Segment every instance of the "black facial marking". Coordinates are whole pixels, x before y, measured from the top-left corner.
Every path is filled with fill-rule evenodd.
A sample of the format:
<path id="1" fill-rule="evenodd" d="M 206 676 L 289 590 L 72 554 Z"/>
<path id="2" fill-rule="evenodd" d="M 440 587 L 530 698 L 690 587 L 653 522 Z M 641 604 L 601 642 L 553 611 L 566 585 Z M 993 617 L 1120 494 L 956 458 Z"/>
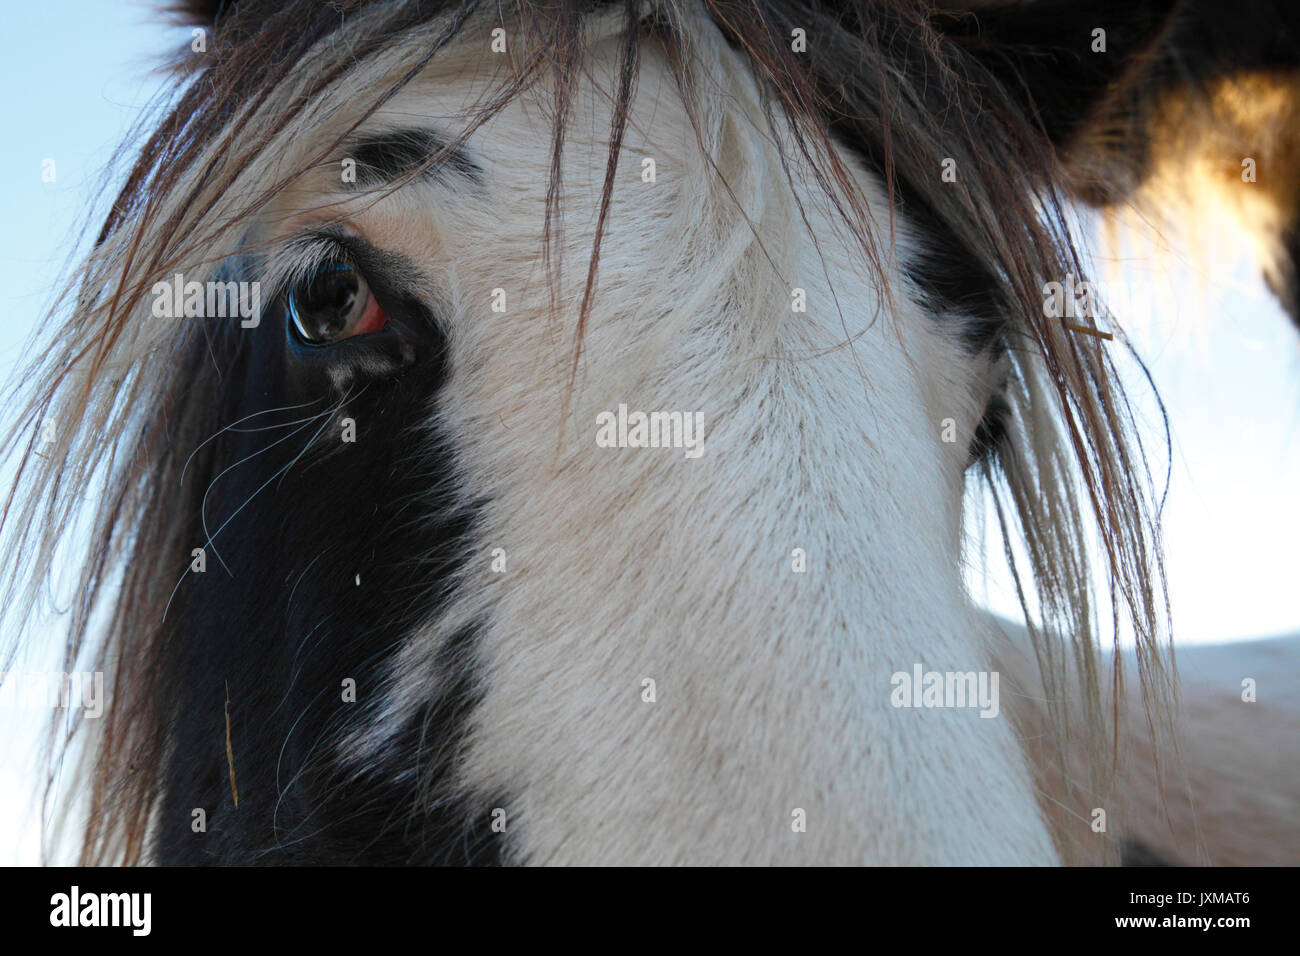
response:
<path id="1" fill-rule="evenodd" d="M 900 190 L 899 214 L 920 230 L 920 247 L 904 265 L 904 273 L 923 294 L 927 307 L 937 314 L 946 314 L 955 318 L 962 341 L 975 356 L 1000 347 L 1009 323 L 1010 310 L 994 272 L 925 206 L 910 190 Z"/>
<path id="2" fill-rule="evenodd" d="M 936 314 L 959 321 L 959 334 L 973 356 L 1001 348 L 1011 312 L 997 275 L 951 228 L 924 198 L 925 190 L 910 178 L 916 173 L 894 165 L 890 173 L 880 148 L 870 137 L 864 137 L 851 121 L 832 117 L 829 125 L 839 141 L 860 159 L 881 182 L 891 182 L 897 214 L 918 232 L 919 246 L 902 265 L 904 273 L 924 298 L 926 307 Z"/>
<path id="3" fill-rule="evenodd" d="M 904 274 L 918 290 L 927 309 L 938 318 L 955 323 L 960 338 L 970 355 L 994 358 L 1006 345 L 1011 312 L 997 275 L 955 233 L 922 198 L 922 190 L 908 182 L 906 172 L 895 169 L 894 192 L 898 215 L 918 232 L 919 246 L 902 264 Z M 1005 417 L 1011 411 L 1004 397 L 997 392 L 990 395 L 967 455 L 970 465 L 992 456 L 1005 432 Z M 886 176 L 885 164 L 860 137 L 849 141 L 854 151 L 882 181 Z"/>
<path id="4" fill-rule="evenodd" d="M 469 157 L 464 149 L 431 129 L 408 127 L 399 129 L 366 134 L 350 148 L 347 155 L 356 160 L 357 185 L 369 187 L 387 185 L 412 173 L 434 158 L 439 157 L 422 173 L 433 181 L 446 184 L 453 177 L 477 186 L 482 183 L 483 169 Z"/>
<path id="5" fill-rule="evenodd" d="M 500 862 L 500 835 L 490 833 L 491 812 L 505 797 L 463 793 L 448 782 L 476 698 L 475 629 L 458 632 L 438 653 L 422 711 L 395 732 L 374 759 L 357 769 L 339 759 L 345 738 L 364 729 L 386 701 L 393 653 L 449 600 L 451 575 L 464 561 L 478 506 L 455 493 L 451 441 L 436 425 L 433 412 L 449 371 L 446 338 L 424 300 L 412 293 L 409 264 L 360 243 L 351 250 L 391 319 L 388 329 L 331 346 L 311 346 L 294 339 L 279 296 L 256 328 L 241 329 L 237 320 L 204 319 L 203 335 L 194 337 L 176 389 L 189 423 L 175 427 L 186 452 L 222 427 L 254 415 L 202 447 L 187 471 L 180 507 L 188 512 L 189 547 L 203 547 L 209 529 L 205 572 L 184 575 L 166 616 L 161 652 L 170 705 L 158 861 L 165 864 L 479 864 Z M 234 806 L 226 749 L 226 688 L 239 807 Z M 206 832 L 194 832 L 194 809 L 206 811 Z M 345 679 L 356 681 L 355 703 L 343 700 Z M 344 442 L 344 419 L 351 419 L 356 441 Z M 191 557 L 172 555 L 178 574 Z"/>

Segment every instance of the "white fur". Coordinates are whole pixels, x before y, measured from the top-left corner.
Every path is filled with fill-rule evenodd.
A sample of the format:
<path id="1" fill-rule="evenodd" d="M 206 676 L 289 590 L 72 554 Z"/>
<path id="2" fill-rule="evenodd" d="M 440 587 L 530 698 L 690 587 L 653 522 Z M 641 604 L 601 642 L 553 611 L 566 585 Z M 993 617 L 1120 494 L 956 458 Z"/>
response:
<path id="1" fill-rule="evenodd" d="M 534 863 L 1053 863 L 1057 858 L 1011 724 L 966 710 L 909 710 L 890 707 L 890 674 L 913 667 L 967 671 L 991 668 L 978 622 L 965 600 L 958 563 L 962 464 L 978 414 L 974 364 L 898 284 L 891 313 L 822 194 L 804 188 L 811 232 L 804 229 L 763 120 L 749 72 L 712 31 L 695 36 L 722 69 L 702 103 L 705 144 L 750 220 L 734 207 L 702 159 L 665 62 L 647 47 L 602 257 L 598 294 L 572 396 L 567 384 L 608 130 L 606 90 L 613 88 L 614 45 L 597 46 L 567 140 L 561 301 L 554 315 L 538 253 L 550 124 L 535 100 L 521 99 L 469 141 L 487 174 L 483 197 L 418 184 L 354 212 L 348 222 L 379 245 L 408 255 L 446 291 L 453 371 L 437 412 L 456 440 L 462 485 L 488 501 L 457 604 L 411 641 L 395 669 L 387 708 L 355 758 L 370 761 L 400 717 L 437 692 L 429 662 L 451 633 L 466 623 L 487 621 L 478 643 L 483 690 L 459 782 L 479 793 L 506 792 L 508 859 Z M 594 416 L 625 401 L 633 409 L 702 411 L 706 453 L 693 461 L 669 450 L 597 448 Z M 476 75 L 437 70 L 374 120 L 452 117 L 479 86 Z M 880 185 L 858 171 L 879 223 L 889 214 Z M 941 419 L 960 422 L 959 442 L 940 442 Z M 806 289 L 808 314 L 791 313 L 791 287 Z M 641 182 L 641 157 L 657 159 L 657 183 Z M 508 313 L 489 311 L 492 289 L 507 290 Z M 808 573 L 792 572 L 792 549 L 807 551 Z M 491 571 L 493 548 L 506 550 L 507 572 Z M 657 702 L 642 702 L 643 678 L 657 682 Z M 806 811 L 807 832 L 792 832 L 795 809 Z M 898 256 L 912 242 L 902 223 Z"/>
<path id="2" fill-rule="evenodd" d="M 1093 858 L 1119 834 L 1153 834 L 1155 780 L 1140 767 L 1120 793 L 1094 771 L 1106 715 L 1089 610 L 1084 500 L 1069 495 L 1076 462 L 1053 417 L 1061 399 L 1028 349 L 1007 358 L 1016 454 L 1004 460 L 1015 519 L 1029 544 L 1036 577 L 1067 606 L 1065 640 L 1012 641 L 965 600 L 958 561 L 965 454 L 995 373 L 955 344 L 961 317 L 926 315 L 899 268 L 918 240 L 904 220 L 891 223 L 882 185 L 845 155 L 871 205 L 888 278 L 880 284 L 807 169 L 794 168 L 791 188 L 761 111 L 750 69 L 699 16 L 682 39 L 700 90 L 698 142 L 656 42 L 647 40 L 580 364 L 569 378 L 609 134 L 617 20 L 590 29 L 591 52 L 567 130 L 556 298 L 540 253 L 551 141 L 550 98 L 528 92 L 475 132 L 468 144 L 486 173 L 481 190 L 414 182 L 387 196 L 340 188 L 338 168 L 321 160 L 379 89 L 427 52 L 434 28 L 410 31 L 295 108 L 320 69 L 339 65 L 336 37 L 319 45 L 263 105 L 233 119 L 229 134 L 266 144 L 229 183 L 208 174 L 230 143 L 217 140 L 164 197 L 143 238 L 166 241 L 169 263 L 192 279 L 251 244 L 263 250 L 263 281 L 273 288 L 300 263 L 281 241 L 336 220 L 419 266 L 426 298 L 448 331 L 452 374 L 429 414 L 453 440 L 460 493 L 485 503 L 453 602 L 406 640 L 363 730 L 338 745 L 340 758 L 408 778 L 416 767 L 382 762 L 401 727 L 444 690 L 435 660 L 454 633 L 473 625 L 482 696 L 451 785 L 481 798 L 504 794 L 506 859 L 534 863 L 604 862 L 1037 863 Z M 42 582 L 81 497 L 146 428 L 169 389 L 176 331 L 133 300 L 120 315 L 104 299 L 134 249 L 131 229 L 112 234 L 88 260 L 85 291 L 45 372 L 67 380 L 39 410 L 71 424 L 29 473 L 29 485 L 60 487 L 50 507 L 34 493 L 20 498 L 18 533 L 23 577 Z M 1170 837 L 1148 836 L 1151 848 L 1178 856 L 1190 845 L 1218 862 L 1264 860 L 1296 813 L 1294 803 L 1243 783 L 1233 736 L 1259 713 L 1218 705 L 1198 712 L 1218 727 L 1189 734 L 1192 769 L 1238 768 L 1210 839 L 1176 806 Z M 457 133 L 504 70 L 479 37 L 464 35 L 366 125 L 435 124 Z M 1002 714 L 890 707 L 894 672 L 999 670 Z M 702 414 L 705 454 L 691 460 L 674 449 L 598 448 L 595 416 L 618 407 Z M 1102 502 L 1125 533 L 1110 541 L 1135 573 L 1149 568 L 1141 500 Z M 1120 429 L 1085 435 L 1094 459 L 1129 466 Z M 135 860 L 124 833 L 108 826 L 91 856 Z M 83 728 L 85 770 L 122 771 L 99 760 L 99 726 Z M 1117 828 L 1098 838 L 1085 815 L 1099 804 L 1115 812 Z M 266 209 L 256 205 L 267 185 L 313 164 Z M 1244 826 L 1253 841 L 1244 856 L 1215 849 Z M 414 448 L 432 444 L 431 420 L 411 423 Z M 1078 401 L 1104 394 L 1080 385 L 1085 368 L 1070 361 Z M 139 635 L 128 629 L 103 646 L 106 658 Z M 356 15 L 352 27 L 390 16 L 386 5 Z M 1276 721 L 1258 753 L 1281 753 Z M 790 312 L 792 288 L 805 290 L 807 314 Z M 656 160 L 657 182 L 641 181 L 642 157 Z M 1061 761 L 1079 771 L 1057 797 Z M 497 288 L 508 297 L 504 315 L 489 308 Z M 807 553 L 807 573 L 792 570 L 793 550 Z M 655 680 L 656 702 L 642 701 L 643 680 Z M 792 832 L 794 810 L 806 814 L 806 832 Z M 947 418 L 956 423 L 956 442 L 941 441 Z"/>

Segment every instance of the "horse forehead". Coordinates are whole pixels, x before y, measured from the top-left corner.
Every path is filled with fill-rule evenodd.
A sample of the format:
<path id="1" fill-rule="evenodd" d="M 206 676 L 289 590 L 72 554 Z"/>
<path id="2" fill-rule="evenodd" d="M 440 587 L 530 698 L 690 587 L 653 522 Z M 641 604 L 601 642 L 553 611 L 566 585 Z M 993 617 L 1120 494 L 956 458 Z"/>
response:
<path id="1" fill-rule="evenodd" d="M 472 59 L 433 60 L 428 67 L 361 125 L 360 132 L 405 127 L 433 127 L 456 136 L 474 128 L 468 143 L 490 163 L 532 157 L 551 161 L 556 105 L 554 87 L 547 79 L 528 85 L 479 124 L 485 106 L 505 84 L 507 75 L 498 61 L 475 54 Z M 619 85 L 619 63 L 598 44 L 583 62 L 583 68 L 568 89 L 570 103 L 565 125 L 564 155 L 570 165 L 598 163 L 602 176 L 611 137 L 612 112 Z M 692 133 L 688 142 L 682 134 L 691 132 L 690 121 L 672 70 L 654 48 L 646 48 L 638 59 L 637 80 L 631 94 L 625 147 L 656 143 L 680 151 L 689 146 L 700 148 Z"/>

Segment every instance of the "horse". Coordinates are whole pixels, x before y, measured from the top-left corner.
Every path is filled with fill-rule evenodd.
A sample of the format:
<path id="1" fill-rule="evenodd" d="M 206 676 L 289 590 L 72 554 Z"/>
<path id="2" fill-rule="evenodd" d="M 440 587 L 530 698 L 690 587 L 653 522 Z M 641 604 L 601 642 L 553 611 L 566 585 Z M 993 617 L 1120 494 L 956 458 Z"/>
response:
<path id="1" fill-rule="evenodd" d="M 19 632 L 80 522 L 91 526 L 68 623 L 67 663 L 108 675 L 106 713 L 57 731 L 56 756 L 78 781 L 57 815 L 84 864 L 796 864 L 1047 865 L 1216 855 L 1235 824 L 1210 834 L 1159 799 L 1186 778 L 1160 551 L 1159 487 L 1116 370 L 1122 327 L 1067 324 L 1045 313 L 1044 284 L 1083 274 L 1072 204 L 1137 202 L 1156 165 L 1132 161 L 1116 128 L 1167 145 L 1151 118 L 1203 5 L 896 0 L 192 1 L 179 7 L 194 43 L 176 60 L 177 94 L 144 144 L 60 307 L 64 316 L 24 379 L 36 390 L 5 446 L 22 449 L 4 513 L 7 618 Z M 992 494 L 1026 615 L 1022 628 L 976 608 L 962 579 L 963 501 L 968 485 Z M 1268 790 L 1245 807 L 1267 832 L 1244 863 L 1294 856 L 1295 791 Z M 1137 637 L 1132 661 L 1107 649 L 1122 619 Z"/>

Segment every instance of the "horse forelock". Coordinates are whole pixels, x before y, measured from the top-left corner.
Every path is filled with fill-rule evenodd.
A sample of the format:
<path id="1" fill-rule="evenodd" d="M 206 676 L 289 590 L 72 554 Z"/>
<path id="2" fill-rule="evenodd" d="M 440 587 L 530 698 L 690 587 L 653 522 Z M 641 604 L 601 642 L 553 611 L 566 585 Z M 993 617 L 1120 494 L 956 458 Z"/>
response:
<path id="1" fill-rule="evenodd" d="M 1107 724 L 1081 545 L 1089 520 L 1098 526 L 1121 605 L 1135 618 L 1144 649 L 1155 647 L 1161 609 L 1147 576 L 1155 546 L 1139 452 L 1130 451 L 1122 396 L 1103 354 L 1041 318 L 1039 284 L 1078 264 L 1055 220 L 1055 161 L 1008 105 L 987 91 L 972 128 L 944 124 L 942 103 L 961 116 L 979 67 L 927 29 L 924 4 L 863 4 L 853 10 L 873 27 L 853 32 L 820 10 L 773 8 L 774 23 L 738 3 L 644 5 L 639 1 L 568 12 L 525 9 L 523 22 L 477 10 L 477 5 L 349 4 L 347 18 L 317 4 L 239 4 L 215 18 L 213 55 L 135 168 L 88 264 L 65 344 L 41 374 L 49 384 L 26 419 L 80 422 L 30 474 L 34 483 L 61 475 L 52 499 L 16 498 L 18 529 L 65 530 L 81 489 L 106 480 L 73 646 L 114 661 L 115 697 L 90 817 L 87 857 L 193 859 L 188 816 L 156 820 L 159 800 L 198 807 L 226 778 L 207 745 L 223 736 L 222 701 L 229 687 L 245 813 L 272 817 L 272 833 L 243 833 L 234 805 L 208 810 L 218 859 L 480 861 L 501 855 L 485 829 L 489 810 L 521 800 L 493 753 L 527 701 L 476 718 L 487 682 L 517 666 L 500 630 L 556 605 L 549 629 L 574 628 L 563 593 L 502 597 L 485 568 L 507 528 L 493 499 L 533 515 L 532 530 L 563 553 L 563 527 L 504 477 L 559 462 L 550 443 L 486 434 L 483 385 L 457 390 L 474 372 L 499 385 L 515 407 L 501 427 L 552 435 L 559 416 L 527 405 L 540 395 L 583 417 L 662 362 L 663 343 L 701 317 L 755 316 L 809 253 L 780 232 L 815 223 L 826 238 L 841 229 L 884 317 L 927 311 L 942 321 L 908 340 L 953 406 L 992 486 L 1001 489 L 1009 537 L 1025 539 L 1046 629 L 1065 632 L 1076 658 L 1042 657 L 1048 687 L 1080 680 L 1095 732 Z M 486 31 L 502 23 L 524 37 L 445 145 L 464 146 L 520 98 L 552 114 L 550 166 L 540 165 L 548 281 L 530 284 L 531 263 L 507 259 L 538 314 L 560 303 L 579 316 L 569 362 L 530 371 L 505 361 L 458 368 L 447 356 L 505 350 L 498 331 L 470 328 L 418 301 L 420 365 L 392 389 L 369 388 L 362 365 L 327 386 L 317 370 L 285 378 L 283 327 L 269 320 L 255 330 L 196 323 L 181 331 L 147 319 L 147 290 L 176 270 L 201 279 L 225 269 L 280 285 L 296 264 L 277 260 L 277 244 L 357 133 L 397 124 L 429 84 L 480 58 Z M 719 257 L 688 284 L 646 280 L 623 257 L 599 263 L 600 249 L 630 250 L 611 177 L 629 163 L 618 137 L 637 136 L 636 85 L 650 71 L 678 85 L 682 102 L 677 131 L 700 148 L 698 188 L 676 194 L 703 222 L 660 256 L 679 268 L 705 248 Z M 564 136 L 584 98 L 583 64 L 606 57 L 613 130 L 595 232 L 562 222 Z M 595 294 L 601 275 L 671 298 L 653 338 L 611 379 L 580 350 L 619 347 L 618 313 Z M 781 41 L 800 17 L 836 36 L 808 66 L 787 57 Z M 401 216 L 401 197 L 383 192 L 317 221 Z M 347 418 L 364 431 L 367 456 L 345 455 L 321 441 Z M 927 173 L 953 154 L 971 187 L 959 194 Z M 878 81 L 898 74 L 934 80 L 933 101 Z M 96 599 L 113 608 L 109 634 L 98 648 L 88 635 Z M 191 548 L 204 546 L 209 566 L 200 592 L 184 574 Z M 750 326 L 748 344 L 762 354 L 790 324 Z M 168 690 L 174 676 L 212 676 L 198 700 Z M 838 278 L 852 272 L 830 239 L 814 251 Z M 336 702 L 340 676 L 365 689 L 354 708 Z M 462 270 L 446 307 L 482 290 Z M 41 579 L 54 558 L 43 537 L 29 568 Z M 801 175 L 819 186 L 782 195 L 772 186 Z M 1025 237 L 994 228 L 1006 216 L 1027 222 Z M 258 686 L 266 669 L 288 676 L 287 688 Z M 833 123 L 817 107 L 827 94 L 837 98 Z M 126 563 L 120 592 L 109 593 L 112 571 Z M 467 199 L 465 223 L 488 214 Z M 724 115 L 747 95 L 743 119 Z"/>

